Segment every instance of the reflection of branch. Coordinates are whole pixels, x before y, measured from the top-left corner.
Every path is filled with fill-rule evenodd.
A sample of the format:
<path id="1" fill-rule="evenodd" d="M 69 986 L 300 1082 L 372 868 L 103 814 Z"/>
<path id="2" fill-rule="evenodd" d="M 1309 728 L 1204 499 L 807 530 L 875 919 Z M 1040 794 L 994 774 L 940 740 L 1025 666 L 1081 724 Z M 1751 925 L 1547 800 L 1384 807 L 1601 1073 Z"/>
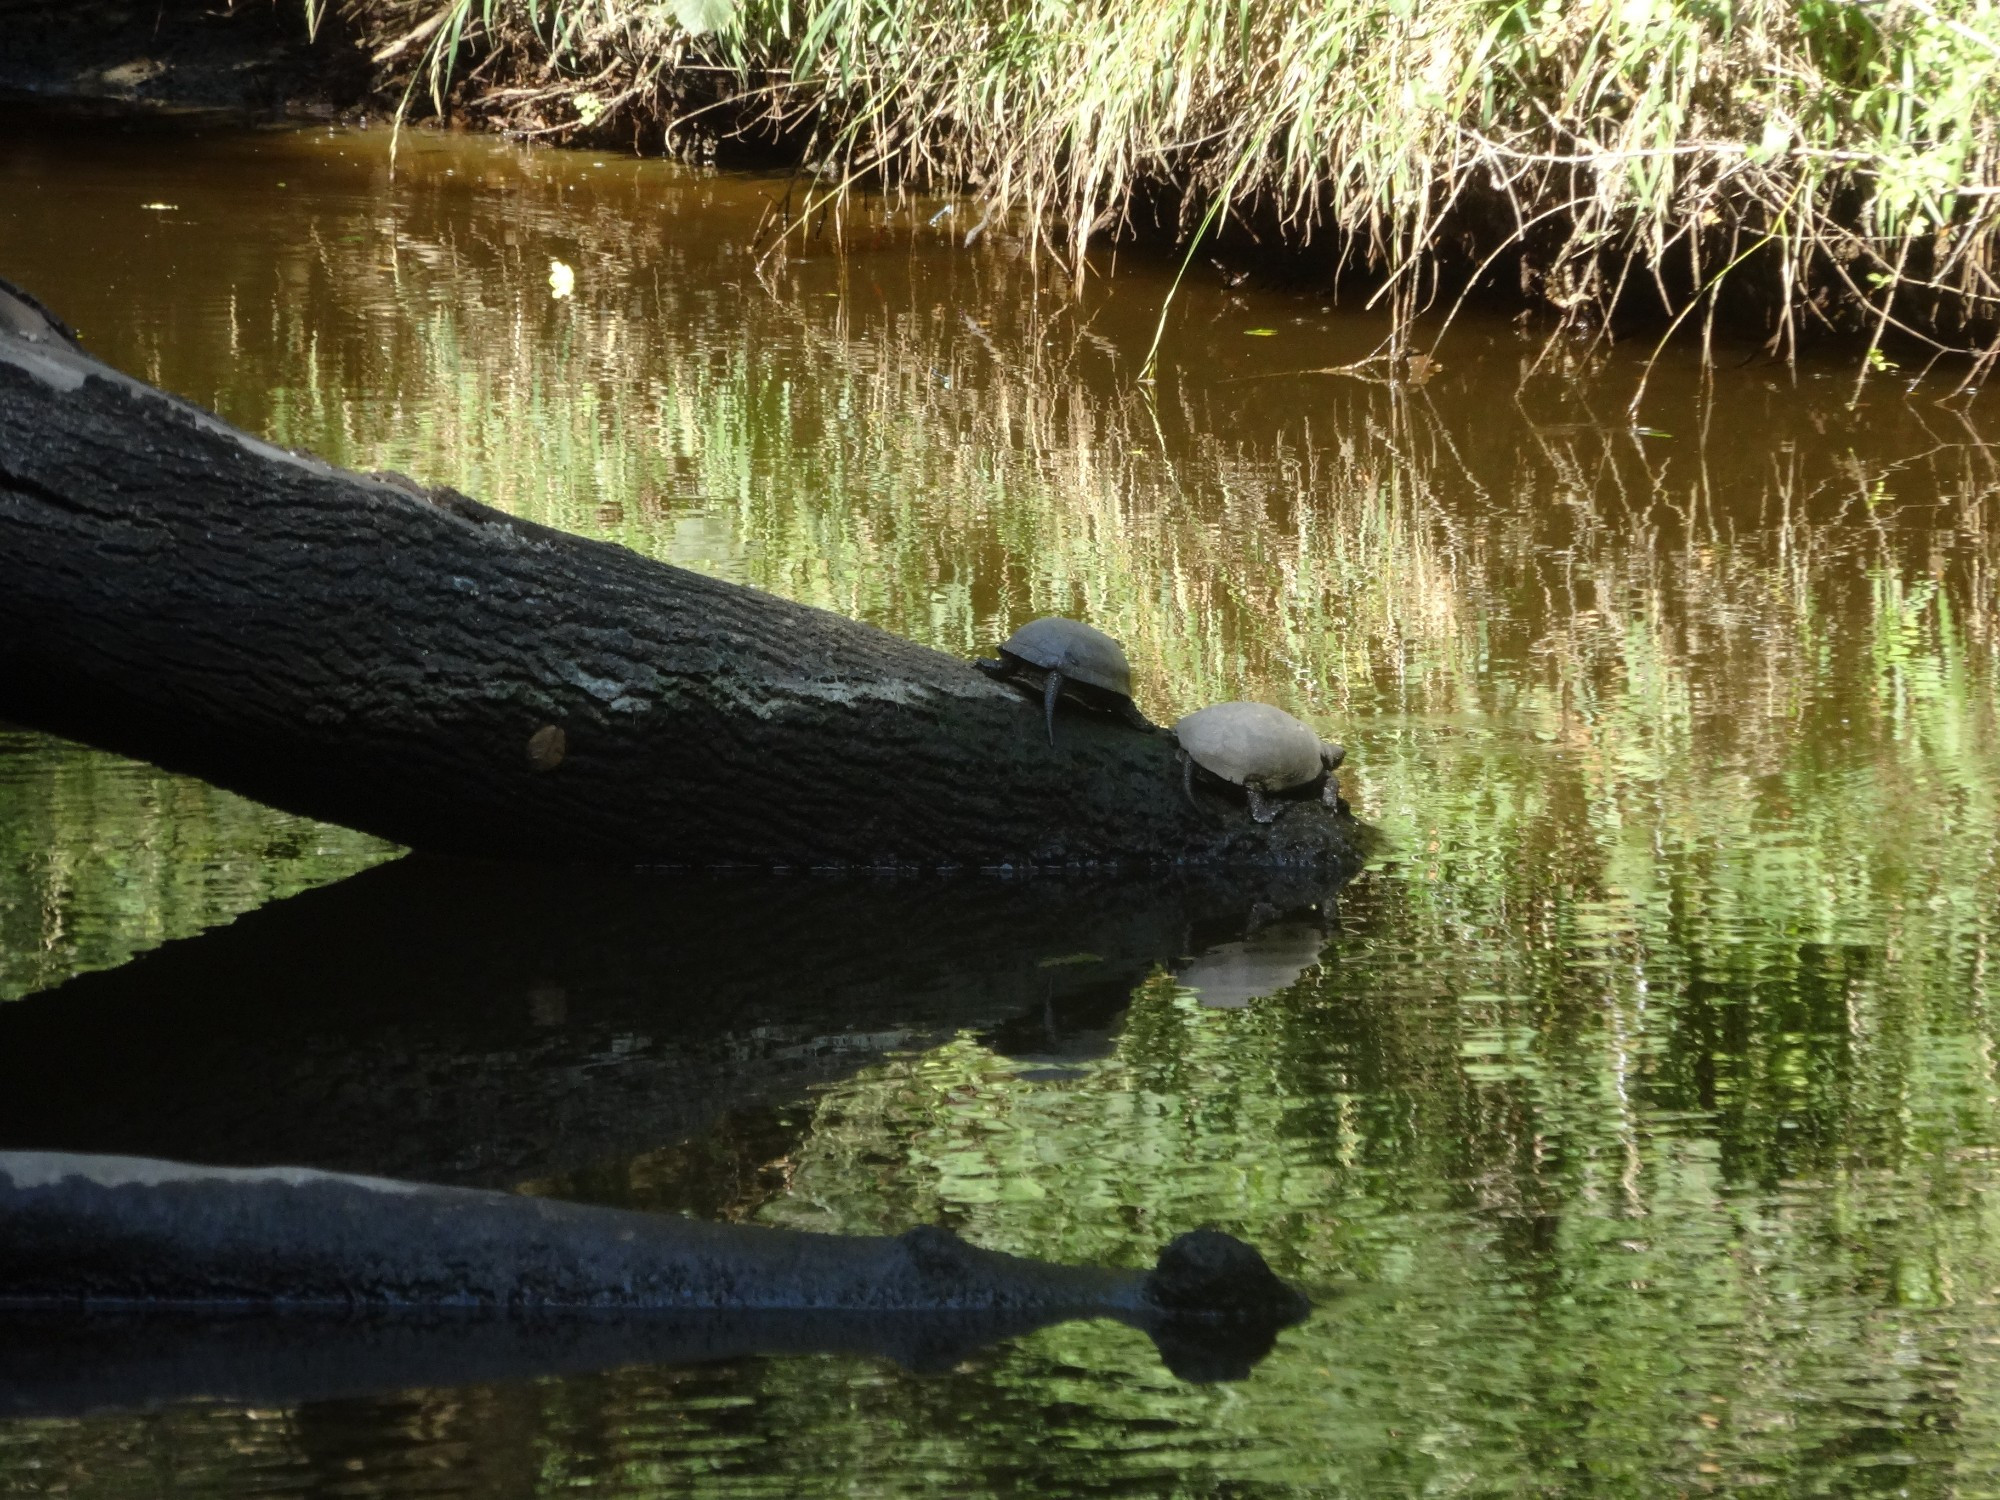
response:
<path id="1" fill-rule="evenodd" d="M 961 318 L 964 324 L 982 343 L 997 365 L 1004 367 L 1006 362 L 1000 351 L 986 331 L 968 312 L 961 310 Z"/>
<path id="2" fill-rule="evenodd" d="M 1358 360 L 1339 365 L 1264 372 L 1221 378 L 1218 383 L 1225 384 L 1308 375 L 1338 375 L 1388 387 L 1419 386 L 1426 382 L 1436 365 L 1431 356 L 1421 354 L 1405 355 L 1393 352 L 1374 352 Z M 1397 365 L 1406 362 L 1410 365 L 1407 379 L 1398 379 L 1393 373 Z M 1387 375 L 1370 373 L 1378 368 L 1392 372 Z"/>

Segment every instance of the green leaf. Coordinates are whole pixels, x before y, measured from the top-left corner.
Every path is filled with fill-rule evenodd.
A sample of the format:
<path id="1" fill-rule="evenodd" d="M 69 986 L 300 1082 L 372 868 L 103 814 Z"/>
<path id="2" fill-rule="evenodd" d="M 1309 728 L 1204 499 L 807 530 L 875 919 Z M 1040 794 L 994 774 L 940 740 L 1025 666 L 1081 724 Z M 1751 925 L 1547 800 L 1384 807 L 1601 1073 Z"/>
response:
<path id="1" fill-rule="evenodd" d="M 1261 337 L 1275 336 L 1277 329 L 1268 327 L 1245 329 L 1246 336 Z"/>
<path id="2" fill-rule="evenodd" d="M 737 30 L 740 20 L 740 0 L 673 0 L 673 10 L 681 26 L 692 35 L 698 36 L 713 33 L 729 34 Z"/>

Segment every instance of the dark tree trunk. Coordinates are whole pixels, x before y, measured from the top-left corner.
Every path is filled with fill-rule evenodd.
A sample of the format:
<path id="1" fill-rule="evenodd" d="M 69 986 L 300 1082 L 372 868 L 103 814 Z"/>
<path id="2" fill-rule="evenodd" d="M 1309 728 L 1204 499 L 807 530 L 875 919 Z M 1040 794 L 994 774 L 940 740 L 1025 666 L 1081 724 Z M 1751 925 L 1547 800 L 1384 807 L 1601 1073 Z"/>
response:
<path id="1" fill-rule="evenodd" d="M 0 716 L 194 774 L 265 802 L 433 850 L 511 857 L 693 865 L 931 866 L 1183 861 L 1340 863 L 1353 855 L 1359 832 L 1351 818 L 1301 803 L 1268 829 L 1222 798 L 1183 799 L 1172 738 L 1073 710 L 1060 715 L 1057 747 L 1045 742 L 1038 704 L 959 661 L 874 628 L 507 516 L 449 491 L 421 493 L 277 449 L 89 358 L 29 301 L 0 289 Z"/>

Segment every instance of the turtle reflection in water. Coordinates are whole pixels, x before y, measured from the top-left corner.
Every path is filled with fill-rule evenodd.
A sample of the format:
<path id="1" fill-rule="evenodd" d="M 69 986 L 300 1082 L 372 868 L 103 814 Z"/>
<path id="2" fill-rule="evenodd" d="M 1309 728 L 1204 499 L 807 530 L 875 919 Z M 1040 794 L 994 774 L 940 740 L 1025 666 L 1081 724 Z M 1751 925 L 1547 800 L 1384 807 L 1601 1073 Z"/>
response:
<path id="1" fill-rule="evenodd" d="M 1158 728 L 1138 708 L 1132 699 L 1131 666 L 1117 640 L 1087 624 L 1061 617 L 1043 617 L 1022 626 L 999 647 L 999 660 L 978 659 L 975 664 L 990 675 L 1038 691 L 1043 701 L 1049 743 L 1054 746 L 1053 719 L 1058 698 L 1064 696 L 1088 708 L 1118 716 L 1134 728 L 1150 731 Z"/>
<path id="2" fill-rule="evenodd" d="M 1184 790 L 1192 802 L 1196 778 L 1242 788 L 1254 820 L 1270 824 L 1282 809 L 1271 797 L 1308 792 L 1316 787 L 1327 807 L 1340 808 L 1339 787 L 1334 772 L 1344 758 L 1343 748 L 1324 742 L 1300 720 L 1270 704 L 1239 701 L 1210 706 L 1179 719 L 1173 731 L 1181 747 Z"/>

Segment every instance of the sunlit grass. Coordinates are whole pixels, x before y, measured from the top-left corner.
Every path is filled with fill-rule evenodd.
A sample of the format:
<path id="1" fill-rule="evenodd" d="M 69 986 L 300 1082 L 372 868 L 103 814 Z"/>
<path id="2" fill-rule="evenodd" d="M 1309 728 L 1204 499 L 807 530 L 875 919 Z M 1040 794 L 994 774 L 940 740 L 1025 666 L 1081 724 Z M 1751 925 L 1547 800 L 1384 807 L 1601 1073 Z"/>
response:
<path id="1" fill-rule="evenodd" d="M 1250 6 L 1197 0 L 1072 4 L 1048 0 L 591 0 L 459 0 L 440 11 L 416 0 L 361 0 L 351 7 L 414 98 L 442 100 L 477 55 L 483 80 L 462 90 L 467 106 L 545 135 L 683 121 L 681 133 L 771 127 L 793 131 L 821 174 L 810 200 L 829 201 L 860 180 L 966 186 L 1002 213 L 1018 210 L 1079 277 L 1090 245 L 1139 216 L 1160 192 L 1169 226 L 1185 234 L 1231 216 L 1262 220 L 1295 244 L 1328 239 L 1403 316 L 1448 304 L 1484 269 L 1574 319 L 1647 304 L 1661 321 L 1730 315 L 1786 343 L 1825 320 L 1867 334 L 1862 373 L 1892 369 L 1875 341 L 1897 329 L 1935 346 L 1980 348 L 1996 327 L 1995 234 L 2000 221 L 2000 26 L 1982 0 L 1879 6 L 1647 0 L 1540 6 L 1521 0 L 1280 0 Z"/>

